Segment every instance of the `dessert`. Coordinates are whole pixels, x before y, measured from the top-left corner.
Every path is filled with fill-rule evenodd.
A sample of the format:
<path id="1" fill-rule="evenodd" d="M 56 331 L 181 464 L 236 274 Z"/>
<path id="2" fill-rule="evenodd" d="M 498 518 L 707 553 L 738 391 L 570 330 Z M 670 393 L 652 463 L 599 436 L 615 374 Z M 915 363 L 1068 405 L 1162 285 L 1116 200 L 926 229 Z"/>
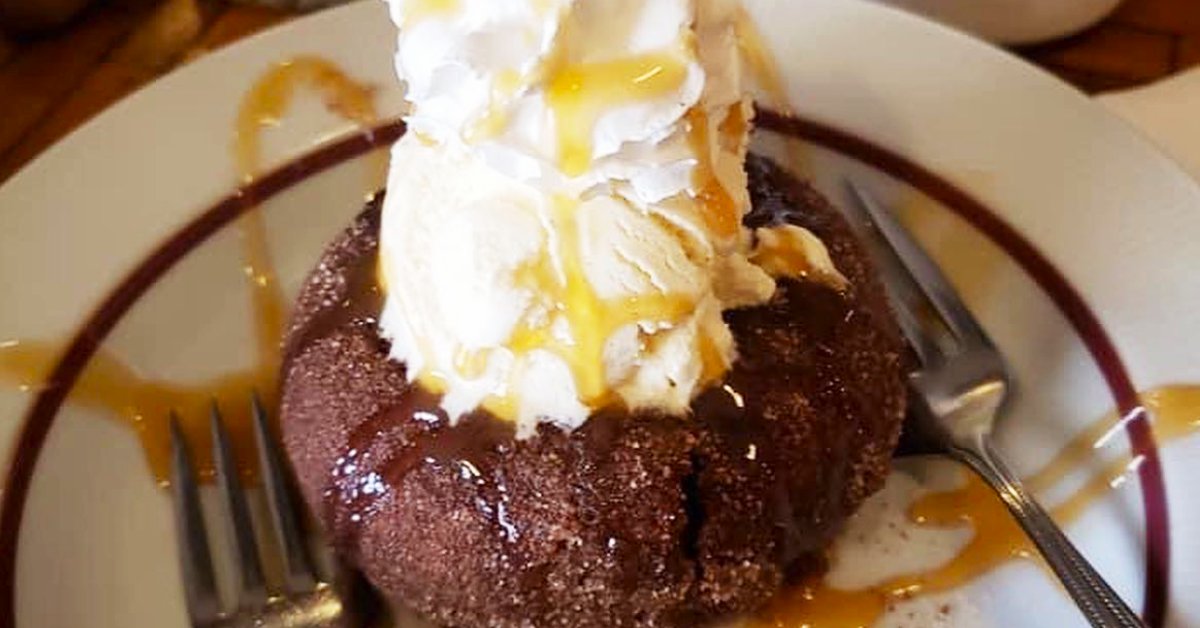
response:
<path id="1" fill-rule="evenodd" d="M 401 32 L 396 63 L 412 104 L 407 135 L 394 147 L 388 188 L 326 252 L 301 294 L 285 346 L 282 418 L 285 443 L 306 500 L 338 549 L 389 599 L 446 626 L 695 626 L 753 611 L 794 578 L 820 567 L 822 551 L 845 518 L 883 482 L 905 408 L 901 341 L 868 259 L 832 205 L 767 159 L 747 155 L 752 109 L 743 82 L 735 24 L 739 3 L 728 0 L 397 0 L 390 5 Z"/>

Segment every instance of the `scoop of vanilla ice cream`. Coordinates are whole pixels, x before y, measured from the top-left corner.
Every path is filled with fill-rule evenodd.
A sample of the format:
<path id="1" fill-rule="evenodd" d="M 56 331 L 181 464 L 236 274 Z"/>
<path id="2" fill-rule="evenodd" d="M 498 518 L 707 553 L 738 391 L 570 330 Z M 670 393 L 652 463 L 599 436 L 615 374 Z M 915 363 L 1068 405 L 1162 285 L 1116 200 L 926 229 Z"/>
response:
<path id="1" fill-rule="evenodd" d="M 732 336 L 722 319 L 723 310 L 764 303 L 774 294 L 776 272 L 751 262 L 753 237 L 740 223 L 749 207 L 745 170 L 750 115 L 735 27 L 737 0 L 388 0 L 399 30 L 396 66 L 412 107 L 408 134 L 394 147 L 380 236 L 380 274 L 387 293 L 379 325 L 395 359 L 406 362 L 410 376 L 440 394 L 451 418 L 482 406 L 517 423 L 519 435 L 530 435 L 542 421 L 574 429 L 598 408 L 613 403 L 683 414 L 696 392 L 724 375 L 737 355 Z"/>

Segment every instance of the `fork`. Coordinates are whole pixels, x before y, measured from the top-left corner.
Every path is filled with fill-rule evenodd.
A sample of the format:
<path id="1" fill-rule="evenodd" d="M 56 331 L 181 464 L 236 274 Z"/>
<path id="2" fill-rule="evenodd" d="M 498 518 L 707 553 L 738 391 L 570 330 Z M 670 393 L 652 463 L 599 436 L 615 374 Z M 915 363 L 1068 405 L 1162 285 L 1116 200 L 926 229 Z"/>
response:
<path id="1" fill-rule="evenodd" d="M 1091 625 L 1103 627 L 1140 627 L 1145 625 L 1100 576 L 1003 461 L 992 444 L 991 433 L 1014 385 L 1004 358 L 939 269 L 904 227 L 863 188 L 847 181 L 852 202 L 846 210 L 874 254 L 902 330 L 917 359 L 918 367 L 909 375 L 910 419 L 905 428 L 925 449 L 941 452 L 961 461 L 981 476 L 996 492 L 1037 547 Z"/>
<path id="2" fill-rule="evenodd" d="M 228 435 L 219 407 L 214 400 L 210 418 L 217 485 L 238 578 L 236 609 L 225 611 L 219 598 L 205 523 L 203 518 L 195 469 L 176 413 L 170 416 L 171 452 L 171 483 L 178 545 L 187 609 L 193 628 L 355 628 L 362 625 L 353 593 L 342 578 L 321 579 L 317 576 L 302 535 L 300 521 L 280 453 L 267 424 L 267 414 L 256 396 L 252 402 L 252 415 L 262 482 L 283 570 L 282 589 L 272 592 L 266 583 L 246 495 L 241 486 Z"/>

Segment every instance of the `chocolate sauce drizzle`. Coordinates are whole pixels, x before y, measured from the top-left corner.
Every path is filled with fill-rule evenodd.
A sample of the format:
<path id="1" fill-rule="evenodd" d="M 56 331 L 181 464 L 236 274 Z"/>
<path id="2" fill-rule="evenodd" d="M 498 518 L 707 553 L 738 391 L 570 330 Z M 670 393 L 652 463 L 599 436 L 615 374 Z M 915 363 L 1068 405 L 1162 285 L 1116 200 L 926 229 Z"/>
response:
<path id="1" fill-rule="evenodd" d="M 344 555 L 354 557 L 354 533 L 377 514 L 385 500 L 393 499 L 410 474 L 425 467 L 436 473 L 450 473 L 478 487 L 477 508 L 491 519 L 501 535 L 511 538 L 520 534 L 505 520 L 502 482 L 490 461 L 516 439 L 513 426 L 479 410 L 452 424 L 441 407 L 441 397 L 413 384 L 403 391 L 395 404 L 384 408 L 355 427 L 348 438 L 344 454 L 334 461 L 323 497 L 324 521 L 335 521 L 333 542 Z M 386 341 L 379 338 L 378 324 L 384 303 L 378 272 L 378 236 L 384 191 L 373 196 L 354 223 L 348 249 L 339 251 L 312 280 L 337 283 L 333 287 L 318 291 L 323 303 L 306 319 L 295 321 L 292 326 L 299 334 L 291 336 L 285 350 L 285 366 L 292 363 L 314 344 L 336 335 L 353 334 L 375 344 L 382 355 L 389 353 Z M 399 447 L 381 447 L 377 445 L 399 441 Z"/>

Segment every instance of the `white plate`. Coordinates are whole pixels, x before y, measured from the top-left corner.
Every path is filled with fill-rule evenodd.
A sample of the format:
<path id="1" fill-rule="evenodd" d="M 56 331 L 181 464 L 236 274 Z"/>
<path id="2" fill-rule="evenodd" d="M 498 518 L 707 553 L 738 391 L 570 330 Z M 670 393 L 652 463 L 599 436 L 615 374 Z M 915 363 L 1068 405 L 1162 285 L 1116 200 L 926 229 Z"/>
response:
<path id="1" fill-rule="evenodd" d="M 1061 270 L 1100 318 L 1137 389 L 1200 381 L 1200 337 L 1193 332 L 1200 303 L 1200 189 L 1169 160 L 1081 95 L 1051 77 L 976 41 L 893 10 L 841 0 L 757 0 L 749 3 L 786 77 L 792 102 L 801 114 L 882 146 L 946 178 L 996 210 Z M 392 32 L 381 5 L 367 2 L 294 22 L 191 64 L 115 107 L 40 158 L 0 190 L 0 340 L 68 340 L 129 270 L 205 207 L 230 192 L 236 180 L 229 149 L 236 110 L 243 95 L 268 65 L 307 53 L 331 59 L 353 76 L 379 86 L 380 111 L 393 115 L 401 106 L 391 69 Z M 149 475 L 134 433 L 99 410 L 69 402 L 57 414 L 40 449 L 23 448 L 6 485 L 4 521 L 14 526 L 0 542 L 0 627 L 185 626 L 168 501 Z M 947 266 L 1013 363 L 1023 390 L 1000 434 L 1002 447 L 1021 471 L 1033 472 L 1078 432 L 1113 408 L 1113 396 L 1080 340 L 1053 304 L 1014 262 L 967 224 L 927 205 L 914 210 L 921 236 Z M 188 255 L 122 318 L 103 346 L 142 372 L 177 381 L 201 381 L 249 360 L 249 304 L 235 234 L 226 228 Z M 271 199 L 264 207 L 271 249 L 285 289 L 293 293 L 323 244 L 355 213 L 362 199 L 364 162 L 346 164 Z M 1188 475 L 1200 472 L 1200 438 L 1172 442 L 1161 451 L 1170 508 L 1170 624 L 1199 626 L 1200 499 L 1188 489 Z M 1072 536 L 1128 600 L 1139 605 L 1145 580 L 1144 519 L 1138 482 L 1127 482 L 1091 507 L 1070 529 Z M 1064 596 L 1034 566 L 1016 563 L 988 574 L 964 593 L 992 625 L 1059 626 L 1081 623 Z M 316 98 L 301 97 L 294 113 L 267 136 L 266 165 L 281 164 L 354 128 L 323 110 Z M 917 198 L 901 185 L 846 157 L 809 147 L 803 164 L 832 195 L 841 195 L 838 179 L 850 174 L 899 206 Z M 21 422 L 38 392 L 0 385 L 0 440 L 36 442 L 37 432 Z M 1096 453 L 1097 460 L 1124 455 L 1124 439 Z M 1059 499 L 1070 485 L 1046 495 Z"/>
<path id="2" fill-rule="evenodd" d="M 995 42 L 1010 44 L 1030 44 L 1064 37 L 1078 32 L 1098 22 L 1110 13 L 1120 4 L 1120 0 L 1000 0 L 989 2 L 963 2 L 959 0 L 880 0 L 886 3 L 912 10 Z"/>

